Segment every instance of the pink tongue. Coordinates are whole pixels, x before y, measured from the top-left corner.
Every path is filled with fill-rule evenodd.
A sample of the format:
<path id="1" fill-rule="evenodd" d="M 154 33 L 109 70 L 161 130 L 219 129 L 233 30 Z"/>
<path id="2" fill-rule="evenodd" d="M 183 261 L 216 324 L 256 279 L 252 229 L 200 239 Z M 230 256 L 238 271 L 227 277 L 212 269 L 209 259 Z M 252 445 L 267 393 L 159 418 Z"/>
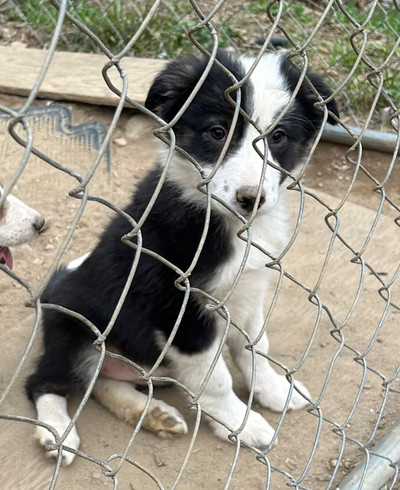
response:
<path id="1" fill-rule="evenodd" d="M 13 267 L 13 260 L 11 252 L 9 248 L 7 247 L 0 247 L 0 264 L 6 264 L 6 266 L 10 269 L 14 268 Z"/>

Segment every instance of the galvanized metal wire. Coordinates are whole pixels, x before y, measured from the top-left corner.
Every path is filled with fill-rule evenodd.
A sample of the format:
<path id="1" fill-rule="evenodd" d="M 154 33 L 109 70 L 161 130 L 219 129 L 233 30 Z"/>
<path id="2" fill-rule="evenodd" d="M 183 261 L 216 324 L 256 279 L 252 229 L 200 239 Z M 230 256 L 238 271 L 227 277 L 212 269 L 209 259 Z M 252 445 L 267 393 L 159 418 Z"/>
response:
<path id="1" fill-rule="evenodd" d="M 100 353 L 95 373 L 64 434 L 56 434 L 54 429 L 30 417 L 0 412 L 0 417 L 11 422 L 46 426 L 57 439 L 48 450 L 60 448 L 88 402 L 105 356 L 120 359 L 139 372 L 147 384 L 148 398 L 144 411 L 122 452 L 112 453 L 103 461 L 82 450 L 64 448 L 100 468 L 114 488 L 118 488 L 118 473 L 130 465 L 144 473 L 161 490 L 168 486 L 155 473 L 131 457 L 154 393 L 154 382 L 170 382 L 187 395 L 196 414 L 187 451 L 174 480 L 168 488 L 177 488 L 190 462 L 204 413 L 199 399 L 222 353 L 228 333 L 234 329 L 242 336 L 251 355 L 252 379 L 245 417 L 240 427 L 231 429 L 230 439 L 236 446 L 230 470 L 220 476 L 226 488 L 231 486 L 240 463 L 239 457 L 244 448 L 239 439 L 253 402 L 257 355 L 267 358 L 288 380 L 289 394 L 272 442 L 262 451 L 250 447 L 260 464 L 265 466 L 265 477 L 261 484 L 263 488 L 273 488 L 274 474 L 280 474 L 288 486 L 301 489 L 312 488 L 309 483 L 319 446 L 327 442 L 322 432 L 327 429 L 337 438 L 339 448 L 327 473 L 324 488 L 336 488 L 348 448 L 356 448 L 354 464 L 365 455 L 357 486 L 364 489 L 370 461 L 379 458 L 392 469 L 390 489 L 399 483 L 399 459 L 386 455 L 384 443 L 373 449 L 385 416 L 397 422 L 387 410 L 389 404 L 399 407 L 399 364 L 383 369 L 377 366 L 375 355 L 383 330 L 389 329 L 392 338 L 398 337 L 398 321 L 388 318 L 400 313 L 400 266 L 398 246 L 393 245 L 391 269 L 382 274 L 369 255 L 388 208 L 393 234 L 400 232 L 400 197 L 393 184 L 398 167 L 400 100 L 387 86 L 400 63 L 400 20 L 395 21 L 394 12 L 400 17 L 399 1 L 344 2 L 340 0 L 296 2 L 273 1 L 246 2 L 210 1 L 170 2 L 166 0 L 147 2 L 95 0 L 88 2 L 106 21 L 113 34 L 111 43 L 80 17 L 78 3 L 65 0 L 40 1 L 33 7 L 28 3 L 3 0 L 0 4 L 0 16 L 14 12 L 8 28 L 13 35 L 2 35 L 4 44 L 23 39 L 27 45 L 46 47 L 47 55 L 35 84 L 19 110 L 0 105 L 0 112 L 8 117 L 8 132 L 24 150 L 15 174 L 5 185 L 5 195 L 11 192 L 26 169 L 31 153 L 50 166 L 73 177 L 78 183 L 70 192 L 80 203 L 52 264 L 47 264 L 40 285 L 35 288 L 26 279 L 0 265 L 0 275 L 5 274 L 25 288 L 36 313 L 31 335 L 13 376 L 1 392 L 0 409 L 12 392 L 37 339 L 43 309 L 57 309 L 79 320 L 96 335 L 95 347 Z M 177 147 L 173 128 L 199 90 L 215 60 L 219 45 L 255 55 L 256 62 L 279 38 L 290 50 L 290 58 L 304 81 L 308 67 L 318 71 L 322 66 L 333 87 L 333 96 L 317 103 L 326 122 L 328 115 L 327 103 L 334 97 L 339 100 L 343 117 L 338 121 L 352 139 L 352 146 L 346 151 L 345 159 L 352 172 L 346 189 L 334 205 L 303 182 L 322 135 L 322 127 L 299 174 L 289 176 L 287 186 L 298 198 L 297 216 L 289 243 L 277 258 L 252 241 L 252 219 L 244 221 L 240 236 L 246 243 L 246 251 L 233 285 L 240 279 L 251 247 L 258 247 L 265 255 L 266 266 L 276 273 L 278 279 L 267 309 L 263 326 L 256 338 L 251 338 L 243 328 L 232 321 L 227 303 L 233 289 L 222 299 L 191 286 L 190 277 L 206 240 L 213 197 L 209 183 L 222 163 L 224 151 L 211 175 L 205 176 L 198 162 L 191 160 L 203 180 L 199 188 L 207 197 L 207 215 L 202 236 L 192 262 L 187 270 L 182 270 L 168 260 L 143 246 L 141 230 L 164 183 Z M 104 83 L 120 97 L 103 142 L 85 176 L 62 162 L 58 162 L 35 147 L 28 116 L 58 45 L 70 50 L 76 49 L 71 39 L 77 33 L 88 42 L 88 50 L 104 53 L 109 60 L 103 68 Z M 42 303 L 40 298 L 51 276 L 63 260 L 89 202 L 95 202 L 123 215 L 130 222 L 131 232 L 121 239 L 135 250 L 135 257 L 115 311 L 103 333 L 87 319 L 58 305 Z M 176 284 L 185 294 L 173 329 L 156 363 L 147 371 L 133 361 L 106 350 L 105 339 L 115 324 L 135 275 L 141 254 L 151 255 L 176 273 Z M 115 203 L 91 193 L 89 185 L 98 172 L 126 103 L 154 120 L 158 125 L 155 135 L 170 146 L 158 186 L 141 219 L 137 223 Z M 121 62 L 125 56 L 143 53 L 141 42 L 146 35 L 155 43 L 154 57 L 173 58 L 186 52 L 206 52 L 210 61 L 194 90 L 173 120 L 168 124 L 128 96 L 128 81 Z M 191 293 L 202 295 L 208 308 L 217 312 L 225 321 L 224 331 L 214 358 L 199 390 L 195 394 L 175 379 L 160 377 L 154 374 L 171 347 Z M 301 469 L 293 473 L 272 451 L 276 438 L 286 430 L 297 431 L 288 410 L 291 395 L 296 388 L 294 377 L 303 372 L 319 333 L 329 330 L 333 351 L 326 361 L 322 385 L 314 399 L 309 399 L 308 418 L 317 421 L 306 433 L 310 449 Z M 314 321 L 303 350 L 292 366 L 258 349 L 259 340 L 274 319 L 284 281 L 303 293 L 314 312 Z M 328 243 L 315 282 L 294 276 L 284 262 L 299 238 L 310 201 L 317 204 L 324 214 L 324 232 L 329 232 Z M 378 196 L 378 202 L 373 208 L 374 216 L 363 237 L 352 235 L 342 226 L 343 214 L 361 175 L 370 183 L 370 195 Z M 396 134 L 396 145 L 383 179 L 378 179 L 364 164 L 363 134 L 372 126 Z M 344 277 L 340 293 L 350 300 L 346 313 L 341 316 L 326 300 L 326 279 L 335 263 L 335 250 L 339 245 L 346 251 L 357 279 L 351 289 Z M 336 417 L 335 406 L 325 407 L 325 401 L 336 371 L 347 355 L 351 360 L 351 369 L 360 373 L 359 385 L 353 388 L 353 402 L 345 417 Z M 356 324 L 369 276 L 376 280 L 376 311 L 381 313 L 369 339 L 362 345 L 352 341 L 352 322 Z M 371 376 L 378 383 L 382 392 L 381 404 L 372 408 L 377 412 L 368 437 L 361 440 L 351 430 Z M 329 26 L 342 36 L 346 49 L 332 63 L 333 54 L 323 49 L 323 36 Z M 175 51 L 170 51 L 167 34 L 154 27 L 171 18 L 174 26 L 180 26 L 180 40 Z M 50 28 L 46 33 L 31 21 L 28 8 L 36 8 L 49 20 Z M 112 9 L 131 15 L 133 30 L 123 32 L 111 13 Z M 390 45 L 384 59 L 371 58 L 371 46 L 382 39 Z M 57 488 L 63 458 L 60 450 L 49 488 Z M 238 81 L 223 67 L 232 79 L 232 87 L 240 102 L 240 89 L 250 76 Z M 362 98 L 367 89 L 372 93 L 367 108 L 356 108 L 355 98 Z M 113 84 L 107 72 L 116 66 L 122 89 Z M 226 149 L 240 110 L 237 104 Z M 263 172 L 272 164 L 263 152 Z M 346 87 L 356 82 L 360 90 L 350 93 Z M 342 59 L 350 52 L 353 60 L 351 66 Z M 386 344 L 387 354 L 393 357 L 392 346 Z M 360 126 L 360 133 L 353 132 L 352 124 Z M 300 84 L 285 111 L 289 110 Z M 272 128 L 258 138 L 263 139 Z"/>

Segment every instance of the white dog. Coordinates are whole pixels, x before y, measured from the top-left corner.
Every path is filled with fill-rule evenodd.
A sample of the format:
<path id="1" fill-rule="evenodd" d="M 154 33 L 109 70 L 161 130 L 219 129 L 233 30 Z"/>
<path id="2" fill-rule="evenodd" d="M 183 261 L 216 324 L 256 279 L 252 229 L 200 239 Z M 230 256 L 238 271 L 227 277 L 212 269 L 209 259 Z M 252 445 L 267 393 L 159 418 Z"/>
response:
<path id="1" fill-rule="evenodd" d="M 13 266 L 13 259 L 10 247 L 16 246 L 27 242 L 33 239 L 39 233 L 43 230 L 45 223 L 45 219 L 35 210 L 14 196 L 9 194 L 6 197 L 0 209 L 0 263 L 5 265 L 12 270 Z M 0 199 L 5 190 L 0 185 Z"/>

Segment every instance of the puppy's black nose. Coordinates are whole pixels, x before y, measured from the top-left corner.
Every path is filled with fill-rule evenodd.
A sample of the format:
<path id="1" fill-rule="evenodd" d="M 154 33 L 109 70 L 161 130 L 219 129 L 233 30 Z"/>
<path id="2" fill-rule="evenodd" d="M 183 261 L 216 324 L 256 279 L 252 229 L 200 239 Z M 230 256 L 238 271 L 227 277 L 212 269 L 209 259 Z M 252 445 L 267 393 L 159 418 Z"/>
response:
<path id="1" fill-rule="evenodd" d="M 244 186 L 239 188 L 236 194 L 236 198 L 242 209 L 250 213 L 253 210 L 257 195 L 258 188 L 254 186 Z M 265 203 L 266 197 L 265 192 L 262 188 L 258 205 L 258 209 Z"/>
<path id="2" fill-rule="evenodd" d="M 43 231 L 45 227 L 46 223 L 45 218 L 40 215 L 38 215 L 35 219 L 33 223 L 34 228 L 39 232 Z"/>

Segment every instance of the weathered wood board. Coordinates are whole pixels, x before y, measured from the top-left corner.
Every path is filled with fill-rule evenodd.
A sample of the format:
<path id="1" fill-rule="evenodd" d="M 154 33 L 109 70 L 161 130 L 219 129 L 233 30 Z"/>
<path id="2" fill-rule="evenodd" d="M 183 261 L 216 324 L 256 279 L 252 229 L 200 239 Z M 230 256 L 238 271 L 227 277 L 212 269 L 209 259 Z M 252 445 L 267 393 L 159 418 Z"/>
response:
<path id="1" fill-rule="evenodd" d="M 109 60 L 105 55 L 99 54 L 56 52 L 52 60 L 48 71 L 38 93 L 38 97 L 59 100 L 68 100 L 103 105 L 117 105 L 119 97 L 113 93 L 107 85 L 102 74 L 103 67 Z M 0 92 L 12 95 L 29 95 L 45 62 L 48 51 L 39 49 L 17 48 L 10 46 L 0 46 Z M 165 65 L 165 61 L 159 60 L 125 57 L 120 64 L 125 72 L 128 83 L 128 95 L 137 102 L 144 103 L 147 92 L 152 81 L 156 75 Z M 121 76 L 116 68 L 111 68 L 107 73 L 114 84 L 120 89 L 122 88 Z"/>

